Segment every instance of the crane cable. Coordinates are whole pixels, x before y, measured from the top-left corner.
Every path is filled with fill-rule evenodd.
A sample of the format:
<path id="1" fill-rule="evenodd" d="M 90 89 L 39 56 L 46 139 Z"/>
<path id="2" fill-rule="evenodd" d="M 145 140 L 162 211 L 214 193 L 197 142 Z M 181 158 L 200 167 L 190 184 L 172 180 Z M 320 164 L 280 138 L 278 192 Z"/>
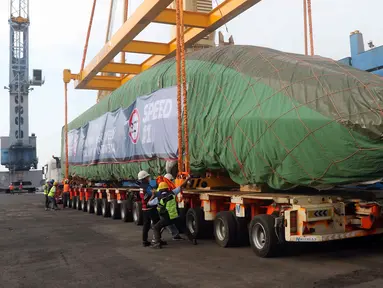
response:
<path id="1" fill-rule="evenodd" d="M 308 37 L 307 32 L 308 34 L 307 27 L 307 0 L 303 0 L 304 19 L 304 39 L 305 51 L 305 55 L 308 55 Z"/>
<path id="2" fill-rule="evenodd" d="M 124 0 L 123 18 L 123 24 L 127 21 L 128 15 L 129 0 Z M 122 52 L 121 55 L 121 63 L 124 63 L 125 65 L 126 60 L 126 56 L 125 52 Z"/>
<path id="3" fill-rule="evenodd" d="M 89 23 L 88 28 L 85 45 L 84 47 L 83 56 L 82 60 L 81 67 L 80 71 L 83 71 L 85 64 L 86 57 L 87 53 L 89 40 L 92 27 L 93 20 L 94 16 L 95 9 L 97 0 L 94 0 L 91 13 L 90 19 Z"/>
<path id="4" fill-rule="evenodd" d="M 68 104 L 67 93 L 67 84 L 69 84 L 65 82 L 64 85 L 64 96 L 65 118 L 65 126 L 64 130 L 65 136 L 65 179 L 68 179 L 69 175 L 69 165 L 68 138 L 68 107 L 67 102 Z"/>

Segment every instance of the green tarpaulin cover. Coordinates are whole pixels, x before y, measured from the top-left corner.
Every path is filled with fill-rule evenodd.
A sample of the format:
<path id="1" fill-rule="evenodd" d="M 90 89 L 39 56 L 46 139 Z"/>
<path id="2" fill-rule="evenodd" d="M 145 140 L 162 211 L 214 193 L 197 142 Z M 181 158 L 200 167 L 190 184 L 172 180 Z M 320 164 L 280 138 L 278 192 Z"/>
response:
<path id="1" fill-rule="evenodd" d="M 240 184 L 258 184 L 265 183 L 276 189 L 286 189 L 299 185 L 321 188 L 333 185 L 366 181 L 381 178 L 383 174 L 382 116 L 383 112 L 383 79 L 378 76 L 343 65 L 331 59 L 286 53 L 270 49 L 251 46 L 228 46 L 203 50 L 188 54 L 186 59 L 188 92 L 189 134 L 191 165 L 193 171 L 222 168 L 226 169 L 234 181 Z M 69 123 L 69 130 L 79 127 L 109 111 L 129 106 L 135 98 L 161 88 L 176 85 L 176 67 L 174 58 L 159 64 L 137 76 Z M 70 166 L 70 174 L 96 180 L 135 178 L 140 169 L 147 169 L 153 176 L 165 173 L 165 162 L 160 159 L 142 163 L 118 164 L 104 164 L 89 166 Z M 62 148 L 62 160 L 65 154 Z"/>

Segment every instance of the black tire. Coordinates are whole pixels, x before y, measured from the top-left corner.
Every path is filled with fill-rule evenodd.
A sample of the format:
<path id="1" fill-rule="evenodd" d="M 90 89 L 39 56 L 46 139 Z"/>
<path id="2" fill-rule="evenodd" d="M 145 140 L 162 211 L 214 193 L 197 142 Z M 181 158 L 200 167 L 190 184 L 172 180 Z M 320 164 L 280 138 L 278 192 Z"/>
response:
<path id="1" fill-rule="evenodd" d="M 186 217 L 185 216 L 186 227 L 194 238 L 196 239 L 200 239 L 206 237 L 208 231 L 207 226 L 208 226 L 204 218 L 204 213 L 202 209 L 200 208 L 191 208 L 187 210 Z"/>
<path id="2" fill-rule="evenodd" d="M 131 200 L 123 200 L 121 204 L 121 218 L 123 222 L 133 222 L 132 205 L 132 204 Z"/>
<path id="3" fill-rule="evenodd" d="M 114 199 L 109 203 L 110 205 L 110 214 L 112 219 L 120 219 L 121 215 L 121 211 L 120 207 L 121 207 L 119 203 L 118 203 L 116 199 Z"/>
<path id="4" fill-rule="evenodd" d="M 138 226 L 143 225 L 143 218 L 142 203 L 137 201 L 136 200 L 133 204 L 132 215 L 133 213 L 133 219 L 134 223 Z"/>
<path id="5" fill-rule="evenodd" d="M 274 226 L 275 220 L 275 216 L 263 214 L 254 217 L 251 221 L 249 227 L 249 238 L 250 244 L 255 254 L 263 258 L 267 258 L 277 256 L 278 250 L 278 239 L 275 230 Z"/>
<path id="6" fill-rule="evenodd" d="M 81 206 L 83 212 L 87 212 L 87 200 L 86 202 L 85 197 L 82 201 Z"/>
<path id="7" fill-rule="evenodd" d="M 75 209 L 77 208 L 77 196 L 74 196 L 72 199 L 72 208 Z"/>
<path id="8" fill-rule="evenodd" d="M 101 215 L 101 201 L 103 200 L 96 198 L 94 200 L 94 213 L 97 215 Z"/>
<path id="9" fill-rule="evenodd" d="M 110 204 L 106 198 L 103 198 L 102 201 L 102 208 L 101 206 L 102 212 L 102 216 L 105 217 L 110 217 Z"/>
<path id="10" fill-rule="evenodd" d="M 214 221 L 214 234 L 215 240 L 218 245 L 222 247 L 231 247 L 237 244 L 237 223 L 235 217 L 231 211 L 222 211 L 217 214 Z"/>
<path id="11" fill-rule="evenodd" d="M 93 203 L 94 199 L 93 198 L 89 198 L 91 199 L 88 199 L 87 204 L 87 212 L 91 214 L 94 213 L 94 201 Z"/>
<path id="12" fill-rule="evenodd" d="M 63 203 L 63 208 L 66 208 L 67 207 L 67 203 L 68 193 L 63 193 L 62 199 Z"/>
<path id="13" fill-rule="evenodd" d="M 82 202 L 82 200 L 81 202 L 79 195 L 77 198 L 77 203 L 76 204 L 77 210 L 81 211 L 82 209 L 82 204 L 81 206 Z"/>

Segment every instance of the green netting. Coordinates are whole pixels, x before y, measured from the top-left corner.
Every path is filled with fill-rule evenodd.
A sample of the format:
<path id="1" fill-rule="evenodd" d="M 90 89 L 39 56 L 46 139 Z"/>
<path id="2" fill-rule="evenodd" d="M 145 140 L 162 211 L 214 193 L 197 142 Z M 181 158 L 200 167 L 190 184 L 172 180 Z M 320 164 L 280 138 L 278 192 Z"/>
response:
<path id="1" fill-rule="evenodd" d="M 327 58 L 305 56 L 280 52 L 271 49 L 248 46 L 228 46 L 189 53 L 186 60 L 188 91 L 189 130 L 191 165 L 193 171 L 224 168 L 238 184 L 255 184 L 266 183 L 275 189 L 285 189 L 298 185 L 324 187 L 336 184 L 358 182 L 380 178 L 383 173 L 383 155 L 381 138 L 382 134 L 383 80 L 378 76 L 349 67 Z M 137 97 L 161 88 L 176 85 L 175 61 L 171 59 L 140 74 L 69 124 L 69 130 L 79 127 L 109 111 L 129 106 Z M 70 173 L 83 177 L 100 180 L 114 177 L 119 179 L 134 178 L 140 169 L 148 169 L 154 176 L 165 172 L 165 162 L 158 160 L 144 163 L 118 164 L 87 166 L 70 166 Z"/>

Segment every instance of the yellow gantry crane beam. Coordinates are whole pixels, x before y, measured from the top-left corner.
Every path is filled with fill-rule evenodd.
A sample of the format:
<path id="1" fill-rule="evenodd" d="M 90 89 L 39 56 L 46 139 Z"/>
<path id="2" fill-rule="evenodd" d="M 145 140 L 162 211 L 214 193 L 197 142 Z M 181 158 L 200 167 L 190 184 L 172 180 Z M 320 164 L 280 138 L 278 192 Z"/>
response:
<path id="1" fill-rule="evenodd" d="M 131 79 L 136 75 L 146 70 L 157 63 L 163 60 L 174 56 L 176 49 L 176 38 L 168 43 L 161 43 L 141 41 L 134 40 L 136 36 L 146 28 L 151 23 L 159 23 L 172 25 L 176 25 L 176 10 L 167 8 L 174 0 L 145 0 L 104 46 L 98 54 L 93 59 L 79 74 L 73 74 L 68 70 L 64 70 L 64 83 L 74 79 L 76 89 L 84 89 L 113 91 Z M 235 17 L 261 1 L 262 0 L 225 0 L 209 13 L 202 13 L 198 12 L 184 11 L 184 25 L 187 27 L 184 34 L 185 47 L 189 47 L 195 44 Z M 112 61 L 120 52 L 125 52 L 147 54 L 151 55 L 147 60 L 140 64 L 118 63 Z M 117 73 L 121 76 L 103 76 L 98 74 L 102 72 L 111 73 Z"/>

